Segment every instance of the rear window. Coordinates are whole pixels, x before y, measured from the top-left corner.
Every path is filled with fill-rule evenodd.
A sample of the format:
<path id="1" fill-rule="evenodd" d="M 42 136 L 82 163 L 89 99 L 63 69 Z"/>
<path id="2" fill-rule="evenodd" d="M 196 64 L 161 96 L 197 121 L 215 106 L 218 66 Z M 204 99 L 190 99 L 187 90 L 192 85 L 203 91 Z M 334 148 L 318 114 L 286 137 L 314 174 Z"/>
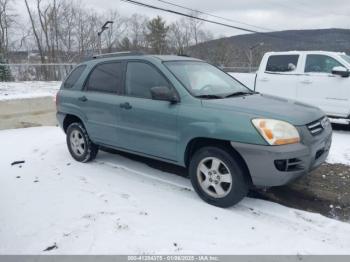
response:
<path id="1" fill-rule="evenodd" d="M 120 93 L 121 89 L 122 81 L 122 62 L 112 62 L 100 64 L 95 67 L 90 75 L 85 87 L 88 91 L 92 91 L 108 93 Z"/>
<path id="2" fill-rule="evenodd" d="M 267 64 L 266 71 L 271 72 L 291 72 L 295 71 L 298 63 L 299 57 L 299 55 L 273 55 L 269 57 Z"/>
<path id="3" fill-rule="evenodd" d="M 64 88 L 72 88 L 80 77 L 84 70 L 85 70 L 86 66 L 87 65 L 81 65 L 72 70 L 68 77 L 64 83 Z"/>

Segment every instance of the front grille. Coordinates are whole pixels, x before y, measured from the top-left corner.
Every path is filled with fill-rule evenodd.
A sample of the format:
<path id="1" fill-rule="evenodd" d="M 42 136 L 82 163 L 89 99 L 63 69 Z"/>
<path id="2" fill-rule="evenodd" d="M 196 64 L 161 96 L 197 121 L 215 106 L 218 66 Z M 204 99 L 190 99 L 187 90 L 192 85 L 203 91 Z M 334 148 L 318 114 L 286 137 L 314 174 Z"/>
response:
<path id="1" fill-rule="evenodd" d="M 307 124 L 307 127 L 310 132 L 313 136 L 315 136 L 323 132 L 326 125 L 330 124 L 330 123 L 327 117 L 324 117 L 320 119 L 310 123 L 311 124 Z"/>

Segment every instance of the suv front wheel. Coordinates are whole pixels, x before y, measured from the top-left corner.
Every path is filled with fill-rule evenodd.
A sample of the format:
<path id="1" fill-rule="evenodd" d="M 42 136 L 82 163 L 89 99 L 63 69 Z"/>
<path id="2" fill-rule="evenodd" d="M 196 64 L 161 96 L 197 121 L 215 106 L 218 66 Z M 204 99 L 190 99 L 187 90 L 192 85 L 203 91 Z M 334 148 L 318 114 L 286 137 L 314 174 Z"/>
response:
<path id="1" fill-rule="evenodd" d="M 205 147 L 198 150 L 193 156 L 190 162 L 189 170 L 190 174 L 191 182 L 195 190 L 203 200 L 210 204 L 221 207 L 226 207 L 233 206 L 244 198 L 248 194 L 249 185 L 245 176 L 245 171 L 237 160 L 226 150 L 215 147 Z"/>
<path id="2" fill-rule="evenodd" d="M 98 146 L 93 143 L 90 139 L 86 130 L 82 123 L 77 122 L 69 125 L 67 129 L 66 136 L 67 134 L 66 140 L 68 148 L 70 153 L 74 159 L 80 162 L 87 162 L 91 161 L 96 158 L 98 151 Z"/>

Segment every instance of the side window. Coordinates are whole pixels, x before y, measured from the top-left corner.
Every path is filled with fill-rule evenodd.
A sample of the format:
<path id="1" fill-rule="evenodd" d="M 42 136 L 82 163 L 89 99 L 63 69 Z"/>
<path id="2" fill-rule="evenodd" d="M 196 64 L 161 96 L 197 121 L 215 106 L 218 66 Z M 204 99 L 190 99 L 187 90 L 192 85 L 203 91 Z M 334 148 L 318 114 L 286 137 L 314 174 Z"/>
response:
<path id="1" fill-rule="evenodd" d="M 78 80 L 85 69 L 86 67 L 86 65 L 81 65 L 72 70 L 68 77 L 65 81 L 63 86 L 65 87 L 63 88 L 72 88 L 77 81 Z"/>
<path id="2" fill-rule="evenodd" d="M 168 81 L 164 78 L 162 74 L 155 69 L 155 68 L 148 64 L 140 62 L 128 62 L 127 66 L 126 79 L 125 83 L 126 87 L 126 95 L 130 96 L 143 98 L 147 98 L 152 99 L 150 88 L 158 86 L 165 86 L 170 88 Z"/>
<path id="3" fill-rule="evenodd" d="M 343 66 L 342 64 L 333 58 L 325 55 L 307 55 L 306 63 L 305 68 L 305 73 L 315 72 L 320 73 L 331 73 L 333 68 L 337 66 Z"/>
<path id="4" fill-rule="evenodd" d="M 266 71 L 271 72 L 291 72 L 295 71 L 298 63 L 299 57 L 299 55 L 273 55 L 269 57 L 267 64 Z"/>
<path id="5" fill-rule="evenodd" d="M 118 62 L 111 62 L 109 63 L 104 63 L 100 64 L 95 67 L 90 75 L 88 80 L 86 83 L 86 90 L 91 91 L 103 92 L 108 93 L 120 93 L 121 89 L 123 72 L 122 69 L 122 63 Z"/>

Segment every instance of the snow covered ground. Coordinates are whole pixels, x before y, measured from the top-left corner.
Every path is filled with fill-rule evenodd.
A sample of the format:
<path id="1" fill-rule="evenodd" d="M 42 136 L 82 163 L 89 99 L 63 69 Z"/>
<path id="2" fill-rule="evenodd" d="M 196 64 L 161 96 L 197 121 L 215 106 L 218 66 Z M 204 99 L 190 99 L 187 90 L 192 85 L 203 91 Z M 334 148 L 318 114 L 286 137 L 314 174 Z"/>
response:
<path id="1" fill-rule="evenodd" d="M 201 201 L 192 190 L 188 179 L 154 169 L 142 163 L 117 155 L 100 152 L 95 162 L 84 164 L 73 161 L 66 148 L 64 133 L 58 127 L 38 127 L 34 128 L 0 131 L 0 143 L 2 151 L 0 162 L 0 254 L 175 254 L 350 254 L 350 224 L 337 221 L 318 215 L 289 208 L 273 203 L 261 200 L 247 198 L 235 207 L 224 209 L 211 206 Z M 330 160 L 349 161 L 349 142 L 350 136 L 336 131 L 334 146 L 347 145 L 348 149 L 342 146 L 343 154 L 334 148 L 331 153 Z M 25 163 L 11 166 L 12 161 L 24 160 Z M 49 247 L 53 248 L 49 251 L 43 251 Z"/>
<path id="2" fill-rule="evenodd" d="M 0 101 L 3 100 L 19 99 L 28 98 L 39 97 L 54 96 L 57 92 L 62 82 L 56 81 L 32 81 L 26 81 L 24 82 L 0 82 Z"/>
<path id="3" fill-rule="evenodd" d="M 333 131 L 333 139 L 331 148 L 329 156 L 327 160 L 327 162 L 332 164 L 337 163 L 348 165 L 350 165 L 350 132 L 348 131 Z"/>

